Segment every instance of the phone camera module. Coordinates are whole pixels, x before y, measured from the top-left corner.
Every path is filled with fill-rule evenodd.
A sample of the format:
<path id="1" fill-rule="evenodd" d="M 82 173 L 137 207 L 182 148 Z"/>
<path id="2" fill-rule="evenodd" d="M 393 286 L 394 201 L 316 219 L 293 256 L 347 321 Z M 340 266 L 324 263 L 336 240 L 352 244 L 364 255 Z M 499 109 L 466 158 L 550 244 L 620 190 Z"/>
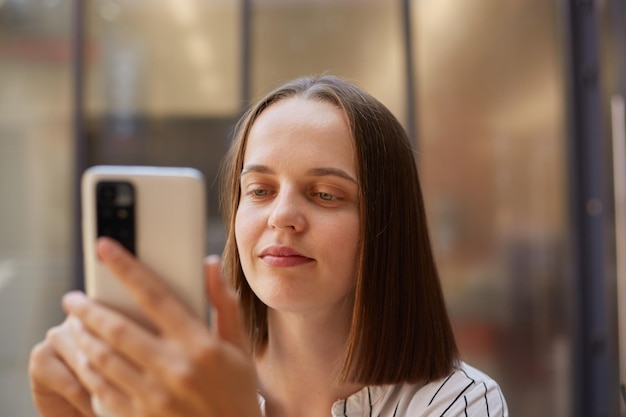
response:
<path id="1" fill-rule="evenodd" d="M 97 204 L 97 235 L 110 237 L 118 241 L 128 250 L 134 254 L 135 250 L 135 192 L 132 184 L 124 181 L 108 181 L 98 183 L 96 192 Z"/>

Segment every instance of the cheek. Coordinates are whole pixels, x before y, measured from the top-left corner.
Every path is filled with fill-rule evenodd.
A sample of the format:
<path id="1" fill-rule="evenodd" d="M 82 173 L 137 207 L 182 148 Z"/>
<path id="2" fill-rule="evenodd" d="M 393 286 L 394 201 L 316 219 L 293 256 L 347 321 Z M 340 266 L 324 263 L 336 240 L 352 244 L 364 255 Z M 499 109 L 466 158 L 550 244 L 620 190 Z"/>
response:
<path id="1" fill-rule="evenodd" d="M 342 217 L 338 222 L 328 222 L 323 245 L 332 257 L 346 268 L 353 268 L 356 264 L 356 258 L 358 253 L 358 249 L 360 232 L 359 230 L 360 226 L 358 219 L 353 216 Z"/>
<path id="2" fill-rule="evenodd" d="M 235 221 L 235 236 L 237 244 L 238 250 L 241 252 L 246 243 L 249 239 L 250 230 L 249 225 L 249 217 L 244 215 L 239 209 L 236 214 Z"/>
<path id="3" fill-rule="evenodd" d="M 259 236 L 260 226 L 262 229 L 262 223 L 259 218 L 259 210 L 248 210 L 244 207 L 240 206 L 235 217 L 235 237 L 238 250 L 242 259 L 246 258 Z"/>

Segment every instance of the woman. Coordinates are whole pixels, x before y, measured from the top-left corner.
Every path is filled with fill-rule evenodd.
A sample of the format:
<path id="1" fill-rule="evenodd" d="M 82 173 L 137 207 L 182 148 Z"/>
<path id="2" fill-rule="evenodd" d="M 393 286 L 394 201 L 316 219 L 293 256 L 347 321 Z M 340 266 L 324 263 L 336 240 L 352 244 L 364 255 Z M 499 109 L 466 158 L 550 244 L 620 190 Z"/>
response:
<path id="1" fill-rule="evenodd" d="M 155 335 L 76 292 L 63 298 L 68 320 L 53 330 L 32 352 L 30 370 L 34 400 L 43 417 L 92 416 L 88 398 L 94 393 L 117 416 L 361 416 L 508 416 L 507 406 L 498 386 L 491 378 L 459 360 L 428 238 L 423 203 L 412 149 L 406 134 L 394 116 L 377 100 L 345 81 L 330 76 L 298 79 L 277 89 L 252 107 L 241 121 L 224 169 L 223 206 L 228 230 L 223 262 L 224 274 L 236 290 L 234 295 L 221 280 L 218 261 L 207 262 L 209 296 L 218 316 L 210 331 L 189 313 L 146 268 L 110 239 L 98 241 L 98 255 L 128 288 L 159 329 Z"/>

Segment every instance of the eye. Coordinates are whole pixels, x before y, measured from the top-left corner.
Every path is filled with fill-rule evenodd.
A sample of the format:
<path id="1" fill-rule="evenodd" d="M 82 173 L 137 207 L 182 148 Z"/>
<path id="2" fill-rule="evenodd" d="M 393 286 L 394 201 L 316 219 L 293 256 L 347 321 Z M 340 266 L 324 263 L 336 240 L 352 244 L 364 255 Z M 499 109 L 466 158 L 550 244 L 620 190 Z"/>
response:
<path id="1" fill-rule="evenodd" d="M 318 192 L 317 194 L 319 198 L 325 201 L 335 201 L 337 198 L 333 195 L 328 193 L 322 192 Z"/>
<path id="2" fill-rule="evenodd" d="M 269 193 L 269 191 L 264 189 L 258 189 L 250 191 L 251 194 L 256 197 L 260 197 L 267 196 Z"/>
<path id="3" fill-rule="evenodd" d="M 254 198 L 261 198 L 269 196 L 270 192 L 269 190 L 265 189 L 253 189 L 247 192 L 248 195 Z"/>
<path id="4" fill-rule="evenodd" d="M 252 200 L 262 200 L 267 198 L 271 196 L 273 192 L 273 187 L 265 183 L 253 182 L 242 184 L 242 195 L 244 195 L 248 198 Z"/>

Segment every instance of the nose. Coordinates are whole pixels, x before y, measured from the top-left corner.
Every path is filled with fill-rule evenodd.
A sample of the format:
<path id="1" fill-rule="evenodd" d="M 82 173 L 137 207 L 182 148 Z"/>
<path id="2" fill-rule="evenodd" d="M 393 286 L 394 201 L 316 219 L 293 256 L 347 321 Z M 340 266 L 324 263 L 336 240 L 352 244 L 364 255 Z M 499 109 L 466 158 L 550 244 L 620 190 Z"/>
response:
<path id="1" fill-rule="evenodd" d="M 282 189 L 278 194 L 274 200 L 268 220 L 268 226 L 273 229 L 286 230 L 296 232 L 300 232 L 304 230 L 306 226 L 306 219 L 303 208 L 305 202 L 303 197 L 299 195 L 297 191 L 292 189 Z"/>

